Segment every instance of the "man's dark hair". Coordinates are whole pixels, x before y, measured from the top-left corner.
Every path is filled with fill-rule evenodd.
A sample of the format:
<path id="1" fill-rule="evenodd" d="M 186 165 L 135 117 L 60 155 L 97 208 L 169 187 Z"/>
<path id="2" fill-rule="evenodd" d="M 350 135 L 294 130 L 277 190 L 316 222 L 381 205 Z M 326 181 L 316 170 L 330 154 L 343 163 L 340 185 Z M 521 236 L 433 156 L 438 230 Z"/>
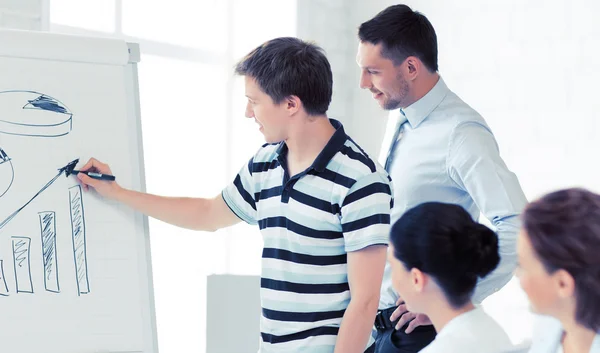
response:
<path id="1" fill-rule="evenodd" d="M 305 111 L 310 115 L 323 115 L 327 112 L 332 96 L 333 81 L 331 68 L 322 48 L 314 44 L 305 42 L 297 38 L 289 37 L 283 37 L 268 41 L 256 48 L 243 58 L 235 67 L 235 74 L 254 78 L 261 89 L 277 104 L 281 103 L 284 99 L 292 95 L 296 96 L 302 101 Z"/>
<path id="2" fill-rule="evenodd" d="M 535 252 L 549 274 L 561 269 L 566 271 L 575 279 L 575 287 L 576 307 L 575 318 L 578 323 L 596 332 L 600 331 L 600 196 L 584 189 L 578 188 L 573 188 L 553 192 L 528 205 L 523 214 L 523 226 Z"/>
<path id="3" fill-rule="evenodd" d="M 419 12 L 414 11 L 406 5 L 400 4 L 391 6 L 382 11 L 370 20 L 365 22 L 360 25 L 358 35 L 361 42 L 366 42 L 376 45 L 382 42 L 382 50 L 381 55 L 393 61 L 396 66 L 405 61 L 409 56 L 414 56 L 423 62 L 430 72 L 438 72 L 438 58 L 437 37 L 434 28 L 427 18 Z"/>

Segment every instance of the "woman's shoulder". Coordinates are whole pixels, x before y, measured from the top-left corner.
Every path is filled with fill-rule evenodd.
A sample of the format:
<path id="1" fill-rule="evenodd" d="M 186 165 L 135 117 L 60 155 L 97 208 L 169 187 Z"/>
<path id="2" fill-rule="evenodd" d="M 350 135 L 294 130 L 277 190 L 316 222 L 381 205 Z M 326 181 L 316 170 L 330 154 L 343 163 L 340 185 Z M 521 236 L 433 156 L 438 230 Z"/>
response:
<path id="1" fill-rule="evenodd" d="M 595 339 L 593 342 L 592 347 L 590 351 L 590 353 L 600 353 L 600 333 L 599 331 L 596 335 Z"/>
<path id="2" fill-rule="evenodd" d="M 534 328 L 532 338 L 532 344 L 530 353 L 541 353 L 556 352 L 563 332 L 562 325 L 557 319 L 547 316 L 537 316 L 534 323 Z"/>

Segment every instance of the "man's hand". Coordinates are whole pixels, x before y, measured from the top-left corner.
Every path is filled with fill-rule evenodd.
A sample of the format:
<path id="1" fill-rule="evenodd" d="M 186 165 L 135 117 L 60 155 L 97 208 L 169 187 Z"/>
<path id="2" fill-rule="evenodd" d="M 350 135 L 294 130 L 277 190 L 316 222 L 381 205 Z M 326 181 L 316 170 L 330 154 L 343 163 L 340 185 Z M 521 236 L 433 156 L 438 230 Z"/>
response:
<path id="1" fill-rule="evenodd" d="M 101 196 L 113 199 L 121 187 L 114 181 L 98 180 L 90 177 L 83 173 L 78 173 L 77 177 L 85 190 L 88 190 L 90 186 L 97 191 Z M 112 174 L 111 170 L 109 166 L 93 158 L 91 158 L 80 170 L 100 173 L 105 174 Z"/>
<path id="2" fill-rule="evenodd" d="M 394 328 L 399 331 L 406 323 L 410 322 L 405 332 L 409 335 L 416 327 L 426 325 L 431 325 L 432 323 L 426 315 L 413 313 L 408 311 L 404 302 L 400 297 L 395 304 L 399 306 L 397 308 L 390 317 L 390 321 L 394 321 L 400 317 L 400 319 Z"/>

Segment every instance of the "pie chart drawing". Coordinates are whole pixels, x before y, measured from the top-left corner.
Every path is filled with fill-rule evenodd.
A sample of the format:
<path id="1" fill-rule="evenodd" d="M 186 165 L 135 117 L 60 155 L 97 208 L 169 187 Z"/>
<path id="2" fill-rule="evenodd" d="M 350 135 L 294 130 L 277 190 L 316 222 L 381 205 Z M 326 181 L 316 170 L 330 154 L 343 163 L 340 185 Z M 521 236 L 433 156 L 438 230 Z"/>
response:
<path id="1" fill-rule="evenodd" d="M 42 93 L 31 91 L 2 91 L 0 94 L 0 133 L 23 136 L 40 137 L 57 137 L 66 135 L 72 130 L 72 113 L 63 103 L 52 97 Z"/>
<path id="2" fill-rule="evenodd" d="M 0 148 L 0 197 L 2 197 L 10 188 L 13 182 L 14 178 L 14 169 L 10 158 L 2 148 Z"/>

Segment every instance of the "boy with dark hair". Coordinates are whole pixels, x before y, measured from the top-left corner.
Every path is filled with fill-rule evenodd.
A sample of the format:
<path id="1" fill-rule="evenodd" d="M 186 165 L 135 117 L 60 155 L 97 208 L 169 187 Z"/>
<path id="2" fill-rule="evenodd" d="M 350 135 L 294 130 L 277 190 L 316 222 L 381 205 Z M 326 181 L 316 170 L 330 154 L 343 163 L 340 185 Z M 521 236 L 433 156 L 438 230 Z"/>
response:
<path id="1" fill-rule="evenodd" d="M 240 171 L 235 180 L 213 199 L 161 197 L 124 189 L 114 182 L 94 180 L 80 172 L 80 181 L 104 196 L 121 202 L 147 215 L 178 226 L 199 230 L 212 231 L 243 221 L 260 226 L 264 241 L 261 283 L 262 312 L 261 325 L 261 352 L 372 352 L 374 340 L 371 336 L 372 324 L 376 314 L 389 234 L 392 197 L 390 178 L 383 168 L 373 161 L 345 133 L 341 123 L 326 116 L 332 93 L 332 71 L 321 48 L 294 38 L 277 38 L 263 44 L 247 55 L 236 67 L 236 73 L 244 76 L 247 99 L 246 117 L 256 121 L 267 142 Z M 108 166 L 92 158 L 82 169 L 110 173 Z"/>

